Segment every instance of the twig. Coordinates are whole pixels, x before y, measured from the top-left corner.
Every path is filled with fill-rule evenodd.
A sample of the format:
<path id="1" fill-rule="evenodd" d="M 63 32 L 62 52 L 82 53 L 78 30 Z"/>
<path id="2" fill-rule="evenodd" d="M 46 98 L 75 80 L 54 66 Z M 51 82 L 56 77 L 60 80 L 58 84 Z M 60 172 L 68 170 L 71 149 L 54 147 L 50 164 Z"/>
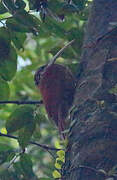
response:
<path id="1" fill-rule="evenodd" d="M 38 146 L 42 148 L 44 148 L 42 149 L 49 151 L 47 150 L 57 151 L 62 149 L 52 147 L 42 144 L 36 143 L 38 142 L 29 141 L 29 144 L 37 145 Z M 6 137 L 14 139 L 16 139 L 17 141 L 18 137 L 12 135 L 0 133 L 0 136 Z"/>
<path id="2" fill-rule="evenodd" d="M 17 153 L 19 154 L 16 154 L 10 162 L 7 168 L 8 170 L 11 166 L 16 160 L 20 155 L 22 153 Z"/>
<path id="3" fill-rule="evenodd" d="M 19 105 L 24 104 L 43 104 L 43 101 L 42 100 L 38 101 L 21 101 L 15 100 L 17 101 L 0 101 L 0 104 L 15 104 Z"/>

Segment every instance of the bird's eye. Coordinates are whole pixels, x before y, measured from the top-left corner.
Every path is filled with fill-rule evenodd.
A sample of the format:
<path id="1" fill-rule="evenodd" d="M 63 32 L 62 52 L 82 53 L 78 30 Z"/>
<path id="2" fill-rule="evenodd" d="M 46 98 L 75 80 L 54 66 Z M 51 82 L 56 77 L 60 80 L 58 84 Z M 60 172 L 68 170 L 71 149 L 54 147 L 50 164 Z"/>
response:
<path id="1" fill-rule="evenodd" d="M 40 77 L 41 77 L 40 73 L 37 74 L 37 78 L 38 84 L 40 81 Z"/>
<path id="2" fill-rule="evenodd" d="M 44 66 L 40 67 L 36 72 L 34 76 L 34 80 L 36 85 L 39 85 L 41 77 L 41 75 L 43 71 L 46 66 L 45 64 Z"/>
<path id="3" fill-rule="evenodd" d="M 35 73 L 34 80 L 36 85 L 39 85 L 40 79 L 40 73 L 38 71 Z"/>

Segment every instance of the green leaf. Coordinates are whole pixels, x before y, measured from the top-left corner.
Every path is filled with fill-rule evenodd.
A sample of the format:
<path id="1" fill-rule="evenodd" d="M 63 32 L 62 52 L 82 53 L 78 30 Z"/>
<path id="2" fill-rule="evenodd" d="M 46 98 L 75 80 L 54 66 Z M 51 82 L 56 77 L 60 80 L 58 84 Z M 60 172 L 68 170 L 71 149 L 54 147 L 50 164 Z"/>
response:
<path id="1" fill-rule="evenodd" d="M 10 49 L 10 35 L 7 29 L 3 27 L 1 27 L 0 30 L 0 59 L 5 58 L 9 55 Z"/>
<path id="2" fill-rule="evenodd" d="M 57 14 L 60 13 L 60 10 L 63 6 L 63 2 L 57 1 L 49 1 L 48 4 L 48 8 L 52 10 L 51 11 Z"/>
<path id="3" fill-rule="evenodd" d="M 62 8 L 62 9 L 64 13 L 64 14 L 75 13 L 73 12 L 78 12 L 79 10 L 77 6 L 73 4 L 65 4 Z"/>
<path id="4" fill-rule="evenodd" d="M 35 17 L 35 16 L 30 14 L 24 10 L 23 10 L 19 12 L 17 12 L 14 16 L 14 18 L 21 24 L 28 27 L 32 33 L 33 32 L 35 34 L 40 31 L 39 30 L 40 23 L 39 19 Z"/>
<path id="5" fill-rule="evenodd" d="M 26 35 L 27 34 L 18 32 L 16 33 L 17 32 L 12 32 L 11 35 L 11 39 L 14 44 L 16 47 L 16 48 L 20 49 L 23 48 L 23 45 L 26 39 Z"/>
<path id="6" fill-rule="evenodd" d="M 55 166 L 57 169 L 61 169 L 63 162 L 63 160 L 61 160 L 58 158 L 56 158 Z"/>
<path id="7" fill-rule="evenodd" d="M 10 92 L 9 86 L 7 82 L 5 81 L 0 77 L 0 100 L 8 100 Z"/>
<path id="8" fill-rule="evenodd" d="M 56 170 L 57 169 L 61 169 L 62 165 L 58 164 L 60 163 L 55 163 Z"/>
<path id="9" fill-rule="evenodd" d="M 78 7 L 80 11 L 84 9 L 82 8 L 85 8 L 85 3 L 88 1 L 86 0 L 73 0 L 73 3 L 78 6 Z"/>
<path id="10" fill-rule="evenodd" d="M 18 9 L 24 9 L 26 5 L 26 3 L 24 1 L 20 0 L 21 1 L 17 0 L 16 0 L 15 4 Z"/>
<path id="11" fill-rule="evenodd" d="M 53 33 L 57 36 L 62 37 L 60 38 L 65 38 L 65 32 L 63 28 L 53 19 L 52 19 L 49 17 L 45 18 L 47 19 L 45 23 L 41 24 L 41 28 L 44 29 L 45 29 L 49 32 L 51 33 L 49 34 L 53 34 Z"/>
<path id="12" fill-rule="evenodd" d="M 3 0 L 3 3 L 11 13 L 14 13 L 15 10 L 15 12 L 18 11 L 20 9 L 24 9 L 26 5 L 26 3 L 24 1 L 20 0 L 21 1 L 17 0 L 15 1 L 9 0 Z"/>
<path id="13" fill-rule="evenodd" d="M 12 147 L 9 146 L 5 144 L 0 143 L 0 164 L 4 163 L 5 162 L 11 160 L 9 158 L 12 154 L 12 158 L 13 158 L 15 154 L 12 148 Z"/>
<path id="14" fill-rule="evenodd" d="M 56 163 L 60 165 L 60 167 L 63 163 L 63 160 L 62 160 L 58 158 L 56 158 Z"/>
<path id="15" fill-rule="evenodd" d="M 0 60 L 0 74 L 4 80 L 9 81 L 13 78 L 16 72 L 17 68 L 17 55 L 15 50 L 12 45 L 11 47 L 10 45 L 10 51 L 7 57 L 5 58 L 1 57 Z"/>
<path id="16" fill-rule="evenodd" d="M 3 79 L 8 81 L 12 79 L 14 76 L 16 72 L 17 66 L 17 55 L 15 50 L 11 45 L 11 39 L 10 34 L 6 28 L 2 27 L 1 29 L 0 27 L 0 75 L 1 75 Z"/>
<path id="17" fill-rule="evenodd" d="M 57 151 L 57 154 L 59 158 L 61 158 L 65 157 L 65 151 L 61 150 Z"/>
<path id="18" fill-rule="evenodd" d="M 20 32 L 31 32 L 30 28 L 26 26 L 25 25 L 20 23 L 21 22 L 16 21 L 18 20 L 14 18 L 11 18 L 6 21 L 6 26 L 13 31 Z"/>
<path id="19" fill-rule="evenodd" d="M 37 112 L 34 118 L 35 118 L 36 123 L 40 124 L 39 125 L 43 122 L 47 122 L 47 118 L 46 117 L 43 113 Z"/>
<path id="20" fill-rule="evenodd" d="M 16 162 L 13 164 L 14 170 L 15 168 L 15 172 L 18 176 L 22 175 L 23 171 L 21 165 L 21 163 L 20 162 Z"/>
<path id="21" fill-rule="evenodd" d="M 10 171 L 10 172 L 7 170 L 3 170 L 5 171 L 0 171 L 0 176 L 1 180 L 8 180 L 6 179 L 11 180 L 19 180 L 19 179 L 16 173 Z"/>
<path id="22" fill-rule="evenodd" d="M 0 14 L 6 13 L 8 11 L 3 4 L 3 3 L 0 2 Z"/>
<path id="23" fill-rule="evenodd" d="M 12 159 L 15 155 L 15 152 L 13 155 L 13 150 L 8 150 L 6 151 L 0 152 L 0 164 L 2 164 L 7 161 L 8 161 L 9 157 L 9 155 L 10 157 L 12 153 Z"/>
<path id="24" fill-rule="evenodd" d="M 56 170 L 53 171 L 53 176 L 55 179 L 60 178 L 61 178 L 61 174 Z"/>
<path id="25" fill-rule="evenodd" d="M 24 155 L 23 153 L 20 157 L 20 162 L 23 173 L 25 175 L 31 179 L 32 176 L 33 178 L 34 174 L 32 168 L 32 163 L 31 159 L 29 155 L 24 153 Z"/>
<path id="26" fill-rule="evenodd" d="M 12 150 L 14 149 L 10 146 L 2 143 L 0 143 L 0 152 L 2 152 L 6 150 Z"/>
<path id="27" fill-rule="evenodd" d="M 10 43 L 10 36 L 9 32 L 5 27 L 1 27 L 0 30 L 0 38 L 4 38 L 5 41 L 7 41 L 7 43 Z"/>
<path id="28" fill-rule="evenodd" d="M 10 0 L 2 0 L 5 5 L 8 9 L 8 10 L 12 12 L 17 9 L 14 2 Z"/>
<path id="29" fill-rule="evenodd" d="M 19 144 L 22 148 L 23 149 L 27 146 L 32 135 L 35 129 L 35 125 L 36 125 L 34 120 L 32 119 L 33 120 L 29 122 L 25 127 L 20 130 L 19 129 L 19 133 L 18 140 Z"/>
<path id="30" fill-rule="evenodd" d="M 26 105 L 28 106 L 21 106 L 15 109 L 11 114 L 6 123 L 6 128 L 8 133 L 11 133 L 16 131 L 26 126 L 32 122 L 33 120 L 33 111 L 34 111 L 32 106 Z"/>

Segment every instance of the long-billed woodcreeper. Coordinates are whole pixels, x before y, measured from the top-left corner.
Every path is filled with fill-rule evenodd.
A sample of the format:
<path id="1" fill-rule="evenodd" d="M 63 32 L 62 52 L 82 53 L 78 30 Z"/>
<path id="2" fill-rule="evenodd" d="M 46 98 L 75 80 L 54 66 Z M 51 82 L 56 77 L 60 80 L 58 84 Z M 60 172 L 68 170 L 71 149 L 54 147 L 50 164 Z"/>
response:
<path id="1" fill-rule="evenodd" d="M 75 78 L 69 68 L 59 64 L 54 64 L 55 60 L 62 52 L 66 47 L 72 43 L 72 40 L 69 44 L 64 47 L 55 55 L 53 59 L 50 63 L 39 68 L 36 72 L 34 77 L 36 86 L 37 86 L 40 91 L 41 95 L 42 95 L 43 103 L 45 107 L 49 118 L 53 120 L 57 126 L 61 135 L 63 130 L 65 130 L 67 124 L 66 119 L 71 106 L 72 106 L 73 101 L 74 97 L 76 82 Z M 65 138 L 64 134 L 63 137 Z"/>

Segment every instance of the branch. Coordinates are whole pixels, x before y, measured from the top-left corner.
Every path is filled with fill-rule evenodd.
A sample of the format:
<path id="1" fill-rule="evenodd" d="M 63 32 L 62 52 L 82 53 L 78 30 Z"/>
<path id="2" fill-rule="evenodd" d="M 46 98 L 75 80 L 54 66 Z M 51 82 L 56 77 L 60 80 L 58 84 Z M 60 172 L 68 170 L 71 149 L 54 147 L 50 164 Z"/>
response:
<path id="1" fill-rule="evenodd" d="M 62 149 L 52 147 L 42 144 L 36 143 L 38 142 L 29 141 L 29 145 L 30 144 L 36 145 L 44 149 L 44 150 L 48 150 L 57 151 Z M 18 140 L 18 137 L 12 135 L 0 133 L 0 136 L 6 137 Z"/>
<path id="2" fill-rule="evenodd" d="M 0 101 L 0 104 L 15 104 L 19 105 L 24 104 L 43 104 L 43 101 L 42 100 L 38 101 L 21 101 L 15 100 L 17 101 Z"/>

